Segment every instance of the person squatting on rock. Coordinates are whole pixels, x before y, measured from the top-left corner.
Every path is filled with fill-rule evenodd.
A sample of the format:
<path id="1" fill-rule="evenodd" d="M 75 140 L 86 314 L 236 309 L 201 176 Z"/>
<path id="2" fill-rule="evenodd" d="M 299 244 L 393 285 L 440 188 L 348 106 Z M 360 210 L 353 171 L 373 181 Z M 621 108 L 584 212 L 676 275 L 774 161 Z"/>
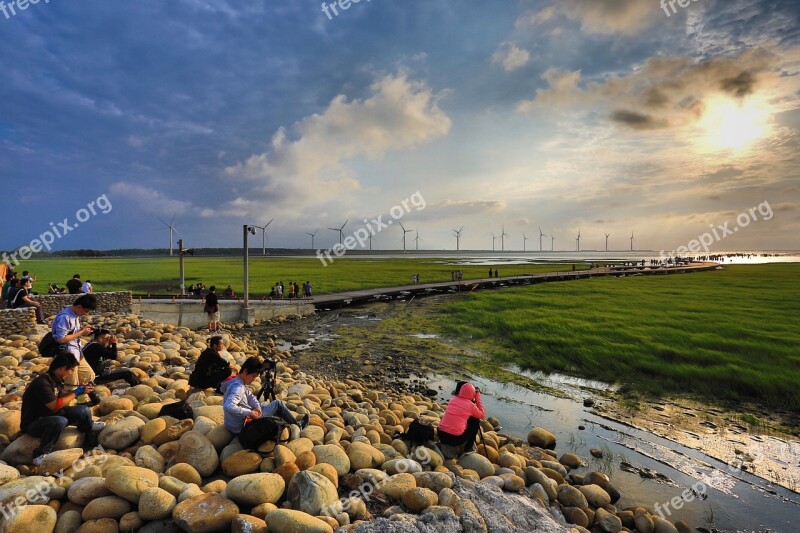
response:
<path id="1" fill-rule="evenodd" d="M 55 316 L 51 328 L 54 338 L 60 346 L 61 350 L 69 352 L 75 359 L 78 364 L 76 370 L 67 376 L 65 383 L 72 386 L 93 382 L 95 378 L 95 372 L 82 355 L 80 337 L 92 334 L 94 330 L 93 325 L 81 326 L 80 317 L 87 315 L 96 309 L 96 296 L 89 294 L 85 294 L 78 297 L 71 306 L 65 308 Z"/>
<path id="2" fill-rule="evenodd" d="M 234 365 L 225 360 L 221 354 L 225 349 L 223 337 L 215 336 L 209 340 L 209 347 L 202 352 L 189 379 L 189 384 L 194 390 L 190 391 L 190 394 L 197 391 L 212 388 L 218 390 L 221 382 L 232 375 L 232 373 L 236 370 Z"/>
<path id="3" fill-rule="evenodd" d="M 30 383 L 23 394 L 20 426 L 23 433 L 41 439 L 39 446 L 33 450 L 34 465 L 40 466 L 45 455 L 51 452 L 66 426 L 73 425 L 86 434 L 88 440 L 92 432 L 100 430 L 106 425 L 102 422 L 93 422 L 91 411 L 87 405 L 66 406 L 84 392 L 93 393 L 93 385 L 81 386 L 70 392 L 63 392 L 64 382 L 76 369 L 78 362 L 69 352 L 59 352 L 53 359 L 47 372 L 40 375 Z"/>
<path id="4" fill-rule="evenodd" d="M 475 388 L 471 383 L 463 382 L 458 382 L 454 395 L 450 400 L 438 427 L 438 435 L 441 443 L 455 447 L 464 444 L 464 454 L 474 453 L 475 440 L 480 428 L 480 421 L 484 419 L 486 415 L 481 400 L 480 390 Z"/>
<path id="5" fill-rule="evenodd" d="M 305 415 L 298 421 L 281 400 L 274 400 L 268 404 L 260 403 L 248 387 L 258 378 L 263 369 L 263 362 L 257 357 L 250 357 L 242 365 L 241 369 L 237 375 L 226 380 L 220 385 L 224 396 L 223 404 L 224 416 L 224 425 L 232 434 L 244 437 L 250 428 L 256 428 L 252 421 L 262 417 L 276 416 L 281 418 L 289 425 L 297 425 L 302 430 L 308 425 L 309 415 Z"/>
<path id="6" fill-rule="evenodd" d="M 127 369 L 113 370 L 106 370 L 106 363 L 117 359 L 118 354 L 117 347 L 117 337 L 106 329 L 99 329 L 94 332 L 94 337 L 92 341 L 84 347 L 82 352 L 85 359 L 92 368 L 96 375 L 94 382 L 97 384 L 103 384 L 112 382 L 118 380 L 125 380 L 132 387 L 138 385 L 139 381 L 131 370 Z"/>

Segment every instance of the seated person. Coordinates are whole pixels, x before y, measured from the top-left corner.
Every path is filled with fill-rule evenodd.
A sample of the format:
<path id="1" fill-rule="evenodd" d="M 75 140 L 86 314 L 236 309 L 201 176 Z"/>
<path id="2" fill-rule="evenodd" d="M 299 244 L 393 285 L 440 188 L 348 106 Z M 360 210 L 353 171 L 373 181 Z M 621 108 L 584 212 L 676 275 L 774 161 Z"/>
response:
<path id="1" fill-rule="evenodd" d="M 235 370 L 234 366 L 223 358 L 220 354 L 225 348 L 223 339 L 219 336 L 215 336 L 210 339 L 208 348 L 202 352 L 189 379 L 189 385 L 195 389 L 206 389 L 210 388 L 219 389 L 220 383 L 224 380 L 232 375 Z"/>
<path id="2" fill-rule="evenodd" d="M 475 440 L 480 428 L 480 420 L 484 419 L 486 415 L 481 400 L 480 392 L 471 383 L 458 382 L 454 395 L 450 400 L 438 428 L 438 434 L 441 443 L 451 446 L 459 446 L 464 445 L 464 454 L 474 453 Z"/>
<path id="3" fill-rule="evenodd" d="M 27 386 L 22 398 L 21 427 L 22 432 L 33 437 L 41 439 L 40 445 L 33 450 L 34 464 L 39 467 L 45 455 L 51 452 L 65 427 L 74 424 L 89 437 L 91 432 L 100 430 L 106 425 L 102 422 L 93 422 L 91 411 L 87 405 L 65 407 L 78 396 L 86 392 L 93 393 L 93 385 L 82 385 L 70 392 L 63 392 L 64 380 L 73 373 L 79 362 L 69 353 L 58 353 L 52 360 L 48 372 L 40 375 Z"/>
<path id="4" fill-rule="evenodd" d="M 15 309 L 33 307 L 36 312 L 37 324 L 46 324 L 41 303 L 36 301 L 31 298 L 32 290 L 32 278 L 26 277 L 20 281 L 20 289 L 16 291 L 12 300 L 11 301 L 11 307 Z"/>
<path id="5" fill-rule="evenodd" d="M 106 371 L 106 362 L 117 359 L 117 338 L 108 329 L 99 329 L 94 332 L 93 340 L 83 348 L 83 357 L 92 368 L 96 375 L 94 382 L 98 384 L 109 383 L 118 380 L 124 380 L 132 387 L 138 385 L 139 381 L 131 370 L 127 369 L 113 370 Z"/>
<path id="6" fill-rule="evenodd" d="M 309 419 L 308 413 L 298 422 L 282 401 L 274 400 L 268 404 L 260 403 L 248 387 L 261 373 L 263 369 L 263 362 L 257 357 L 253 356 L 247 359 L 242 365 L 241 369 L 237 375 L 224 381 L 221 386 L 224 397 L 223 405 L 224 413 L 224 426 L 236 436 L 247 431 L 248 422 L 265 416 L 276 416 L 282 418 L 287 424 L 296 425 L 302 430 L 307 426 Z"/>
<path id="7" fill-rule="evenodd" d="M 234 291 L 231 285 L 228 285 L 224 291 L 223 294 L 224 297 L 234 297 L 235 295 Z"/>

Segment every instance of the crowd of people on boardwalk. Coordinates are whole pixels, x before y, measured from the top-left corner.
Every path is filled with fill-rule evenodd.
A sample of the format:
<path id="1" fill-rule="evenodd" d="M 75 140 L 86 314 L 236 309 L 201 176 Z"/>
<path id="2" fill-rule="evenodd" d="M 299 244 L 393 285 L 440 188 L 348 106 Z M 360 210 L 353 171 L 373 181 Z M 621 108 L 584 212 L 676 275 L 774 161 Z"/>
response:
<path id="1" fill-rule="evenodd" d="M 463 277 L 463 275 L 462 271 L 458 270 L 459 271 L 451 271 L 451 281 L 461 281 Z"/>
<path id="2" fill-rule="evenodd" d="M 420 276 L 419 274 L 415 274 L 411 276 L 411 281 L 413 285 L 417 285 L 420 284 Z"/>
<path id="3" fill-rule="evenodd" d="M 272 286 L 269 295 L 269 299 L 280 299 L 287 298 L 291 299 L 302 298 L 308 298 L 312 297 L 313 286 L 310 281 L 303 282 L 302 287 L 296 282 L 291 281 L 285 286 L 283 281 L 279 281 L 274 285 Z"/>

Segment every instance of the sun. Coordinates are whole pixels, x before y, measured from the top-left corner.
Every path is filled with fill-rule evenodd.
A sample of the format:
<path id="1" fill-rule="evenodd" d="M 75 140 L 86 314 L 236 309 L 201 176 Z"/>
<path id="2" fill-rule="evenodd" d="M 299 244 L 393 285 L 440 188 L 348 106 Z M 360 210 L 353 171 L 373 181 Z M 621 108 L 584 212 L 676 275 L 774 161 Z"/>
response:
<path id="1" fill-rule="evenodd" d="M 704 133 L 704 143 L 713 148 L 727 150 L 739 150 L 747 147 L 756 141 L 769 136 L 771 128 L 771 121 L 773 113 L 768 103 L 755 98 L 750 98 L 740 101 L 719 97 L 708 102 L 704 113 L 699 125 Z"/>

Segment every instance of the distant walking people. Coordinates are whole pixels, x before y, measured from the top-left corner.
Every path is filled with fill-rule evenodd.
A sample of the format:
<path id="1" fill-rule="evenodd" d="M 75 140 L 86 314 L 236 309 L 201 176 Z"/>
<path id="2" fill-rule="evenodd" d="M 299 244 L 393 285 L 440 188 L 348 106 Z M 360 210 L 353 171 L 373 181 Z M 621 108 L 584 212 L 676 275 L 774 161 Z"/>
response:
<path id="1" fill-rule="evenodd" d="M 496 268 L 494 271 L 494 278 L 498 278 L 499 276 L 498 271 Z"/>
<path id="2" fill-rule="evenodd" d="M 312 291 L 313 287 L 310 281 L 307 281 L 305 285 L 306 287 L 305 296 L 308 297 L 312 297 Z"/>
<path id="3" fill-rule="evenodd" d="M 493 276 L 493 271 L 490 267 L 489 272 L 489 278 L 492 278 Z"/>
<path id="4" fill-rule="evenodd" d="M 80 274 L 74 274 L 73 278 L 66 282 L 66 287 L 70 295 L 71 294 L 81 294 L 82 283 L 80 279 Z"/>
<path id="5" fill-rule="evenodd" d="M 78 363 L 75 371 L 66 376 L 66 383 L 73 386 L 93 382 L 95 378 L 95 373 L 83 356 L 81 348 L 80 338 L 93 333 L 94 329 L 91 325 L 81 326 L 80 317 L 87 315 L 96 309 L 96 297 L 91 294 L 85 294 L 78 297 L 71 306 L 65 308 L 55 316 L 51 328 L 54 339 L 63 349 L 71 354 Z"/>
<path id="6" fill-rule="evenodd" d="M 205 312 L 208 316 L 208 329 L 211 331 L 219 331 L 220 311 L 220 307 L 215 286 L 211 286 L 209 290 L 210 291 L 205 300 L 204 309 Z"/>
<path id="7" fill-rule="evenodd" d="M 294 293 L 296 298 L 300 298 L 301 297 L 300 288 L 297 282 L 294 282 Z"/>

